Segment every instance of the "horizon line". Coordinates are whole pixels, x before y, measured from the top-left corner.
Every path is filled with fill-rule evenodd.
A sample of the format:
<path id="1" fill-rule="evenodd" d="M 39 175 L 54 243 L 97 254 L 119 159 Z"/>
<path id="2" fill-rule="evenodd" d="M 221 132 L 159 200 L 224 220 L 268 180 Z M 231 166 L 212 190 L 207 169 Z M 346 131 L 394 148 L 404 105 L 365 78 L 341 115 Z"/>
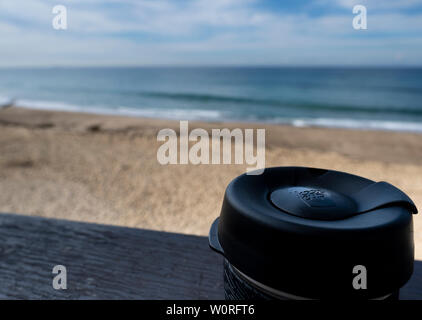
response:
<path id="1" fill-rule="evenodd" d="M 413 68 L 417 69 L 422 68 L 422 65 L 375 65 L 377 64 L 371 65 L 330 65 L 297 65 L 275 64 L 241 64 L 237 65 L 213 64 L 184 65 L 180 64 L 154 64 L 144 65 L 134 64 L 122 65 L 118 64 L 102 65 L 61 65 L 27 65 L 5 66 L 0 65 L 0 69 L 65 69 L 100 68 L 341 68 L 348 69 L 381 68 L 385 69 L 389 68 L 393 69 L 402 68 L 406 68 L 408 69 Z"/>

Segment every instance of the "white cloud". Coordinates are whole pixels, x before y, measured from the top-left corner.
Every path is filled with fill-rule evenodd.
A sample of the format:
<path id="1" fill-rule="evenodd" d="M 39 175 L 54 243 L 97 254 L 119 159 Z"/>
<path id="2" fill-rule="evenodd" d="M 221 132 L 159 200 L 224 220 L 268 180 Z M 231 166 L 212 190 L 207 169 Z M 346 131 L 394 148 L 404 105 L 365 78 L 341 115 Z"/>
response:
<path id="1" fill-rule="evenodd" d="M 327 4 L 327 3 L 340 6 L 346 8 L 352 8 L 356 5 L 364 5 L 368 7 L 368 9 L 382 10 L 389 9 L 405 9 L 413 7 L 422 5 L 422 0 L 318 0 L 319 3 Z"/>
<path id="2" fill-rule="evenodd" d="M 310 64 L 383 64 L 399 63 L 420 64 L 422 52 L 422 14 L 407 15 L 396 12 L 381 12 L 368 15 L 368 30 L 358 32 L 352 28 L 353 13 L 312 17 L 304 12 L 285 14 L 255 8 L 256 0 L 214 0 L 180 1 L 124 0 L 118 2 L 93 0 L 68 0 L 61 2 L 68 7 L 68 31 L 53 30 L 51 26 L 52 7 L 58 3 L 52 0 L 35 0 L 21 1 L 5 0 L 0 3 L 0 15 L 9 17 L 0 23 L 0 65 L 38 65 L 61 64 L 69 65 L 138 64 L 266 64 L 277 63 Z M 349 5 L 353 0 L 328 0 L 343 6 Z M 389 0 L 381 5 L 379 1 L 373 2 L 385 7 L 393 6 L 393 2 Z M 414 5 L 415 1 L 400 1 L 405 6 Z"/>

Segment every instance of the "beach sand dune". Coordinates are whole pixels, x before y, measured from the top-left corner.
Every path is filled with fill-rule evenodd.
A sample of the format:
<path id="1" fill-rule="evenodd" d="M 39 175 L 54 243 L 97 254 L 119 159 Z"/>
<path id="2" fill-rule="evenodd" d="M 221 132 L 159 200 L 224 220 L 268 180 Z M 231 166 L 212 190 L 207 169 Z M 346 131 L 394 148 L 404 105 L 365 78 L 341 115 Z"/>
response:
<path id="1" fill-rule="evenodd" d="M 219 214 L 225 188 L 232 179 L 245 171 L 247 165 L 176 165 L 162 166 L 157 161 L 157 149 L 161 144 L 156 138 L 159 130 L 165 128 L 178 129 L 179 123 L 172 121 L 34 110 L 19 108 L 9 108 L 0 111 L 0 211 L 31 215 L 143 228 L 200 235 L 207 235 L 211 223 Z M 387 181 L 399 187 L 413 199 L 418 207 L 422 209 L 422 134 L 313 128 L 298 128 L 286 126 L 228 123 L 210 123 L 190 122 L 190 128 L 244 128 L 265 127 L 267 132 L 266 166 L 308 166 L 341 170 L 360 175 L 379 181 Z M 415 218 L 416 257 L 422 260 L 422 219 L 418 214 Z"/>

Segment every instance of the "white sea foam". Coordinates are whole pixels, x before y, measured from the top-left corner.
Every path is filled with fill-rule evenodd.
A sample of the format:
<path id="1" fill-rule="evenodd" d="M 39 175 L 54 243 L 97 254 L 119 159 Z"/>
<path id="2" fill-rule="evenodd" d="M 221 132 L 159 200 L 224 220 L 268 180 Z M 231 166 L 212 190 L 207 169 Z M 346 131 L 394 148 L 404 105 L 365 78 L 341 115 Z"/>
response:
<path id="1" fill-rule="evenodd" d="M 182 119 L 185 120 L 219 120 L 223 119 L 223 112 L 218 111 L 214 110 L 190 109 L 173 109 L 145 108 L 139 109 L 123 107 L 118 107 L 118 114 L 121 114 L 131 116 L 135 116 L 155 118 L 175 119 L 178 120 Z"/>
<path id="2" fill-rule="evenodd" d="M 16 105 L 22 107 L 34 109 L 92 113 L 98 114 L 121 115 L 137 117 L 143 117 L 182 120 L 224 121 L 238 121 L 259 122 L 260 120 L 249 117 L 242 118 L 231 113 L 215 110 L 193 109 L 171 109 L 147 107 L 148 108 L 135 108 L 120 106 L 116 108 L 101 106 L 80 106 L 57 101 L 16 100 Z M 399 121 L 375 120 L 349 119 L 325 118 L 297 118 L 293 119 L 283 118 L 277 118 L 263 122 L 283 124 L 290 124 L 297 127 L 324 127 L 339 128 L 358 129 L 381 130 L 399 131 L 418 132 L 422 133 L 422 123 L 417 122 Z M 0 104 L 10 101 L 11 99 L 0 94 Z"/>
<path id="3" fill-rule="evenodd" d="M 6 104 L 7 103 L 11 101 L 11 100 L 13 100 L 8 97 L 0 94 L 0 105 Z"/>
<path id="4" fill-rule="evenodd" d="M 314 126 L 319 127 L 345 128 L 352 129 L 386 130 L 397 131 L 422 132 L 422 123 L 417 122 L 399 121 L 373 120 L 351 119 L 320 118 L 313 119 L 294 119 L 288 122 L 297 127 L 310 127 Z"/>
<path id="5" fill-rule="evenodd" d="M 26 108 L 44 110 L 52 110 L 65 111 L 78 112 L 82 112 L 86 109 L 78 106 L 62 102 L 52 101 L 41 101 L 18 99 L 15 103 L 17 106 Z"/>
<path id="6" fill-rule="evenodd" d="M 79 106 L 62 102 L 51 101 L 22 100 L 24 99 L 15 101 L 17 106 L 26 108 L 44 110 L 51 110 L 75 112 L 93 113 L 97 114 L 118 115 L 155 118 L 194 120 L 220 120 L 224 118 L 223 112 L 213 110 L 191 109 L 175 109 L 153 108 L 133 108 L 122 106 L 116 108 L 100 106 Z"/>

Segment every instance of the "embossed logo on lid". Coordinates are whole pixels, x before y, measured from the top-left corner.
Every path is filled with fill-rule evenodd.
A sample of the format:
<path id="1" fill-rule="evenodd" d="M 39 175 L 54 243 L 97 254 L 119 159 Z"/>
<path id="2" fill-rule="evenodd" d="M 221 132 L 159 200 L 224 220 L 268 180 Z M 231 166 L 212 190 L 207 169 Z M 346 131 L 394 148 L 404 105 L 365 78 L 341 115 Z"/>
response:
<path id="1" fill-rule="evenodd" d="M 290 189 L 289 192 L 294 194 L 302 200 L 306 204 L 311 207 L 331 207 L 335 206 L 335 203 L 330 199 L 328 194 L 324 191 L 319 189 L 311 189 L 300 187 L 295 187 Z"/>
<path id="2" fill-rule="evenodd" d="M 344 194 L 323 188 L 318 188 L 314 186 L 293 186 L 274 190 L 270 195 L 270 200 L 274 206 L 290 214 L 309 219 L 330 220 L 334 220 L 343 219 L 358 213 L 355 201 Z"/>

